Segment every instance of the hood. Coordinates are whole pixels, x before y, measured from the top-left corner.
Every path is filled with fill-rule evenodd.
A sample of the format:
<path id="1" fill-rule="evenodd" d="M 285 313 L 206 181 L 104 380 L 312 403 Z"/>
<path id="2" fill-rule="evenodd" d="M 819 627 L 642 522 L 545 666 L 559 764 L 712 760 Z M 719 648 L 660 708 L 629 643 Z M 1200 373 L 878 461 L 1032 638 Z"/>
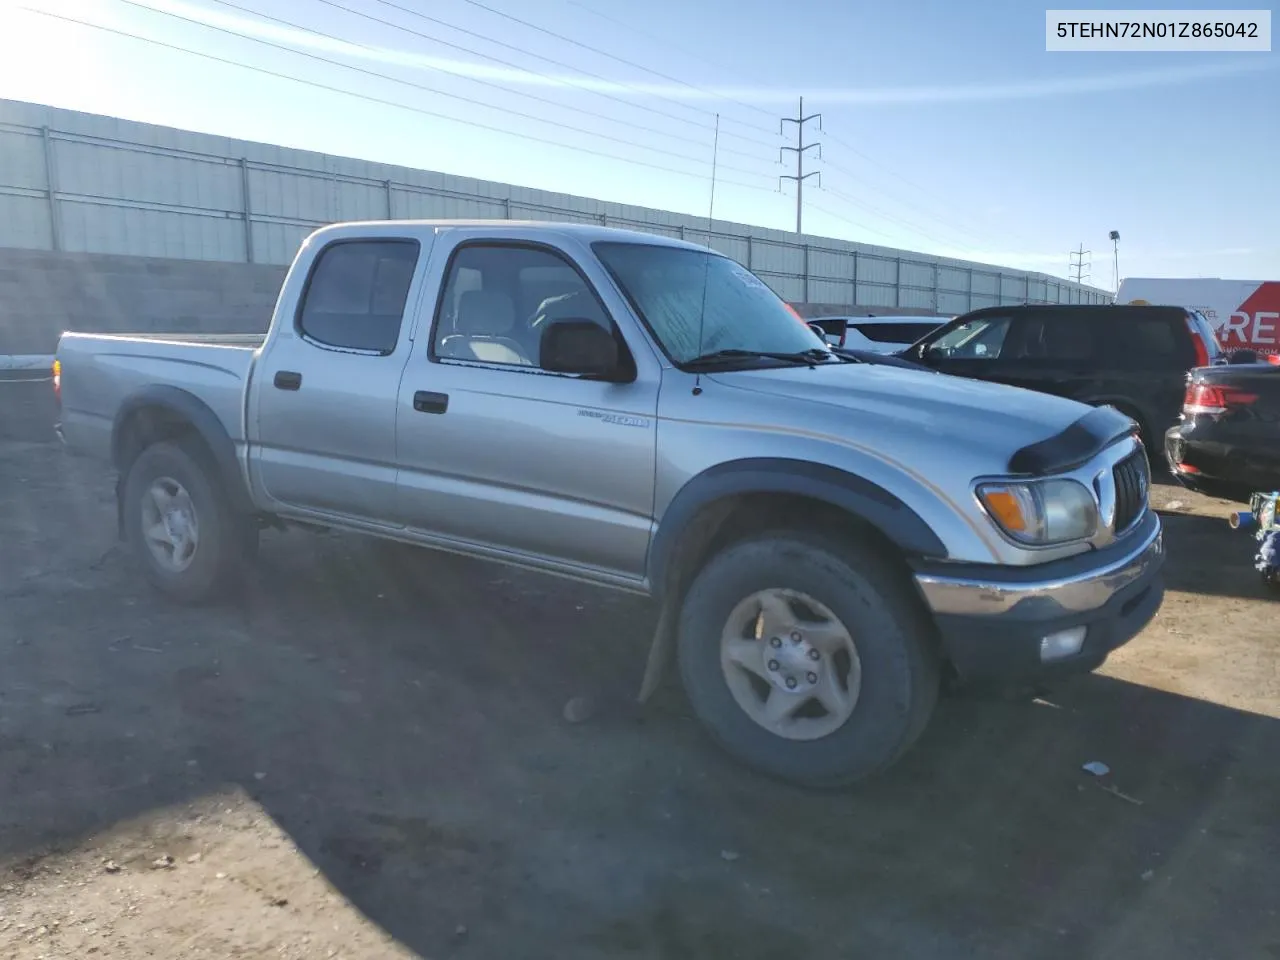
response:
<path id="1" fill-rule="evenodd" d="M 1089 412 L 1089 408 L 1077 402 L 1030 390 L 896 366 L 852 363 L 717 373 L 711 379 L 728 387 L 797 400 L 814 406 L 813 415 L 826 423 L 828 414 L 833 424 L 856 412 L 870 426 L 907 429 L 920 434 L 933 433 L 951 443 L 959 440 L 1006 454 L 1057 434 Z"/>

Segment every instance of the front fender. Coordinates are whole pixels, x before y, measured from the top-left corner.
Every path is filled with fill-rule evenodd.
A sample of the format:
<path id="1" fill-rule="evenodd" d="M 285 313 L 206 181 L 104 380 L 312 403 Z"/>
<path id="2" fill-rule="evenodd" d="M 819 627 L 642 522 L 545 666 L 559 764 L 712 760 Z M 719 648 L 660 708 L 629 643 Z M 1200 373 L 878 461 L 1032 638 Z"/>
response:
<path id="1" fill-rule="evenodd" d="M 871 525 L 909 557 L 948 558 L 946 546 L 924 520 L 897 496 L 874 482 L 830 465 L 784 458 L 748 458 L 718 464 L 693 477 L 677 493 L 662 516 L 648 558 L 648 580 L 654 594 L 660 598 L 667 585 L 680 536 L 703 510 L 721 500 L 748 494 L 776 494 L 807 497 L 839 508 Z"/>

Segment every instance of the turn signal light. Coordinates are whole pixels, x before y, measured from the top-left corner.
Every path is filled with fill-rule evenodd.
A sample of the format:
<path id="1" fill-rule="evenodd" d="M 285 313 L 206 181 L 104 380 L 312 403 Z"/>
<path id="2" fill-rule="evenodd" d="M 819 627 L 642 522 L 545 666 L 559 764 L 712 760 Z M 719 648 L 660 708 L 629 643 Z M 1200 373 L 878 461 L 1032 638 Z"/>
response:
<path id="1" fill-rule="evenodd" d="M 55 359 L 52 365 L 52 377 L 55 399 L 60 402 L 61 398 L 61 365 L 60 361 Z"/>

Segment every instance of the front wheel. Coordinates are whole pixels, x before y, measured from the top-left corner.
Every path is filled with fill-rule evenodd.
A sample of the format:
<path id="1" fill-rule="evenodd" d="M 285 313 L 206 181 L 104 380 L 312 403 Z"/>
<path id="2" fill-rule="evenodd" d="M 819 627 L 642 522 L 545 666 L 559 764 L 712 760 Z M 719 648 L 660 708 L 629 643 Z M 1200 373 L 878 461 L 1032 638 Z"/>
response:
<path id="1" fill-rule="evenodd" d="M 684 687 L 698 718 L 730 753 L 756 769 L 807 786 L 837 786 L 864 780 L 887 768 L 918 738 L 931 714 L 939 693 L 940 667 L 929 622 L 916 599 L 891 566 L 865 548 L 798 533 L 784 533 L 735 543 L 714 557 L 696 577 L 683 601 L 678 632 L 678 655 Z"/>
<path id="2" fill-rule="evenodd" d="M 216 472 L 197 448 L 181 442 L 161 442 L 146 448 L 132 465 L 123 490 L 125 529 L 137 557 L 152 584 L 171 597 L 184 602 L 198 602 L 212 598 L 230 584 L 249 550 L 249 539 L 217 481 Z"/>

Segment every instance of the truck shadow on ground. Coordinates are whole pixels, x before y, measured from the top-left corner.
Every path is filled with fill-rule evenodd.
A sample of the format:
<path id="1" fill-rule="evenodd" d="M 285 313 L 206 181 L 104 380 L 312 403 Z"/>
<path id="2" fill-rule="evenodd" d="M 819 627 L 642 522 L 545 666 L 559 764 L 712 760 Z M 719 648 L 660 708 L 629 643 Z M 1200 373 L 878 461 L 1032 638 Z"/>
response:
<path id="1" fill-rule="evenodd" d="M 425 956 L 616 957 L 1037 957 L 1258 955 L 1279 940 L 1270 893 L 1280 880 L 1274 823 L 1280 722 L 1095 675 L 1072 681 L 1037 702 L 949 698 L 919 746 L 884 778 L 853 792 L 802 792 L 737 768 L 704 739 L 671 683 L 642 711 L 630 703 L 652 622 L 645 604 L 483 564 L 398 550 L 344 536 L 270 536 L 243 598 L 202 611 L 173 607 L 153 596 L 123 565 L 107 566 L 59 602 L 38 593 L 8 601 L 16 622 L 41 623 L 41 640 L 3 651 L 7 714 L 0 743 L 0 779 L 10 794 L 0 819 L 0 855 L 22 868 L 124 818 L 238 783 L 258 802 L 348 899 L 405 945 Z M 69 687 L 102 709 L 88 722 L 22 693 Z M 565 699 L 585 694 L 599 699 L 599 712 L 576 726 L 560 717 Z M 1080 772 L 1086 760 L 1105 760 L 1115 773 L 1102 782 Z"/>

